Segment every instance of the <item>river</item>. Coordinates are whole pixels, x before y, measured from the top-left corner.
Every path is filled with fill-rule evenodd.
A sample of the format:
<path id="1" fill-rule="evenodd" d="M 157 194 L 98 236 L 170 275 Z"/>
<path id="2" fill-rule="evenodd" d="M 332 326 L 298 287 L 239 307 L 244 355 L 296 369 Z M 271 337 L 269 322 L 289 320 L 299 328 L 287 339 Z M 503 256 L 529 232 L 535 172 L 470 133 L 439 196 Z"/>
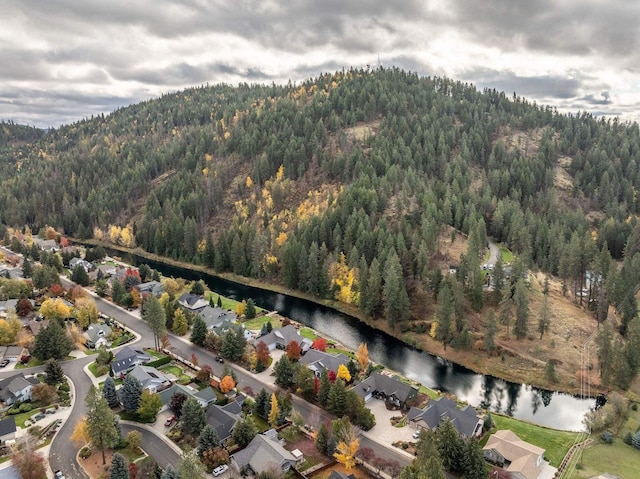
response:
<path id="1" fill-rule="evenodd" d="M 306 325 L 340 342 L 354 351 L 362 341 L 368 345 L 370 359 L 389 368 L 430 388 L 450 393 L 474 406 L 478 406 L 519 419 L 562 430 L 578 431 L 583 429 L 582 419 L 585 413 L 596 404 L 594 399 L 585 399 L 562 393 L 543 390 L 529 385 L 513 383 L 488 375 L 478 374 L 464 367 L 412 347 L 382 331 L 377 330 L 353 317 L 306 300 L 229 281 L 225 279 L 157 262 L 134 255 L 124 255 L 120 252 L 106 250 L 111 254 L 123 256 L 124 261 L 136 265 L 145 263 L 166 276 L 180 277 L 190 280 L 202 279 L 211 290 L 236 300 L 252 298 L 257 306 L 270 310 L 275 310 L 284 316 Z"/>

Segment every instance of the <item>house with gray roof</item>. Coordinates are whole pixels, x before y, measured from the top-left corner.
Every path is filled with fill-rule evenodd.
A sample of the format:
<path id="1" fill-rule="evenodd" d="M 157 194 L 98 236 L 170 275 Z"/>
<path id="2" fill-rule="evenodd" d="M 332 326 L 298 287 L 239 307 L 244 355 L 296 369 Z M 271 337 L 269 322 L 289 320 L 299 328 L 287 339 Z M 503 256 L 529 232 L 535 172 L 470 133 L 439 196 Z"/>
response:
<path id="1" fill-rule="evenodd" d="M 11 312 L 15 313 L 17 304 L 19 299 L 9 299 L 4 301 L 0 301 L 0 317 L 7 317 Z M 4 277 L 4 276 L 0 274 L 0 277 Z"/>
<path id="2" fill-rule="evenodd" d="M 187 386 L 175 383 L 173 383 L 170 387 L 159 392 L 162 403 L 161 411 L 168 410 L 172 396 L 177 393 L 182 393 L 189 398 L 191 397 L 197 400 L 203 408 L 208 406 L 217 400 L 217 396 L 211 387 L 207 387 L 201 390 L 198 390 L 192 387 Z"/>
<path id="3" fill-rule="evenodd" d="M 225 444 L 229 437 L 231 437 L 233 430 L 236 424 L 241 418 L 242 404 L 244 401 L 244 396 L 239 396 L 238 400 L 234 400 L 223 406 L 211 405 L 206 412 L 206 421 L 217 433 L 222 444 Z"/>
<path id="4" fill-rule="evenodd" d="M 418 389 L 406 383 L 395 376 L 388 376 L 374 371 L 366 380 L 359 383 L 354 386 L 353 390 L 367 402 L 372 398 L 381 399 L 397 407 L 406 408 L 409 400 L 416 397 L 418 393 Z"/>
<path id="5" fill-rule="evenodd" d="M 22 372 L 4 379 L 0 380 L 0 402 L 4 403 L 7 407 L 13 404 L 17 401 L 23 402 L 28 401 L 31 399 L 32 386 L 39 384 L 38 379 L 32 376 L 26 377 Z"/>
<path id="6" fill-rule="evenodd" d="M 258 434 L 249 444 L 246 448 L 232 455 L 231 460 L 232 465 L 238 470 L 248 466 L 256 475 L 271 469 L 285 473 L 295 465 L 298 459 L 289 451 L 284 448 L 277 440 L 265 434 Z"/>
<path id="7" fill-rule="evenodd" d="M 137 365 L 127 374 L 134 377 L 140 382 L 143 388 L 148 390 L 153 393 L 155 393 L 161 390 L 166 389 L 172 385 L 171 381 L 161 372 L 156 369 L 157 368 L 141 365 Z"/>
<path id="8" fill-rule="evenodd" d="M 134 349 L 128 346 L 124 346 L 121 350 L 116 353 L 112 362 L 111 367 L 115 376 L 125 373 L 138 365 L 144 364 L 151 361 L 151 356 L 141 349 Z"/>
<path id="9" fill-rule="evenodd" d="M 144 294 L 148 294 L 152 295 L 156 297 L 160 297 L 164 291 L 161 282 L 155 281 L 149 281 L 135 286 L 141 295 Z"/>
<path id="10" fill-rule="evenodd" d="M 557 469 L 551 466 L 544 459 L 544 449 L 524 441 L 519 438 L 516 434 L 509 430 L 499 430 L 490 436 L 486 444 L 483 448 L 483 454 L 486 460 L 494 464 L 508 472 L 509 476 L 514 479 L 545 479 L 555 477 Z"/>
<path id="11" fill-rule="evenodd" d="M 6 445 L 8 441 L 10 445 L 16 438 L 16 432 L 17 430 L 15 420 L 15 416 L 10 415 L 6 418 L 0 421 L 0 445 Z"/>
<path id="12" fill-rule="evenodd" d="M 259 338 L 254 341 L 254 346 L 257 342 L 262 341 L 268 346 L 270 351 L 276 349 L 286 349 L 287 345 L 292 341 L 297 341 L 301 348 L 303 353 L 306 353 L 310 348 L 312 344 L 312 341 L 306 338 L 302 337 L 298 330 L 293 325 L 289 324 L 281 328 L 274 329 L 269 333 Z"/>
<path id="13" fill-rule="evenodd" d="M 83 333 L 85 340 L 85 344 L 88 348 L 93 349 L 103 346 L 108 347 L 110 344 L 108 340 L 109 335 L 111 335 L 112 331 L 111 327 L 105 324 L 92 323 L 88 326 L 87 330 Z"/>
<path id="14" fill-rule="evenodd" d="M 45 240 L 37 237 L 33 237 L 33 242 L 41 249 L 45 251 L 57 251 L 60 249 L 58 244 L 57 244 L 55 240 L 51 239 L 52 240 Z"/>
<path id="15" fill-rule="evenodd" d="M 235 312 L 225 310 L 219 307 L 213 307 L 208 304 L 199 310 L 197 314 L 199 314 L 207 326 L 208 329 L 212 330 L 224 324 L 232 324 L 237 322 L 237 316 Z"/>
<path id="16" fill-rule="evenodd" d="M 30 355 L 29 350 L 21 346 L 4 346 L 0 348 L 0 357 L 3 359 L 7 359 L 11 361 L 15 362 L 21 359 L 22 357 Z"/>
<path id="17" fill-rule="evenodd" d="M 208 301 L 207 301 L 200 295 L 189 293 L 183 293 L 178 299 L 178 303 L 184 308 L 188 310 L 193 313 L 197 313 L 204 308 L 209 305 Z"/>
<path id="18" fill-rule="evenodd" d="M 332 371 L 337 374 L 339 366 L 342 365 L 346 366 L 349 362 L 349 358 L 342 353 L 334 355 L 322 351 L 311 349 L 298 361 L 302 364 L 305 365 L 314 372 L 315 377 L 320 377 L 323 370 Z"/>
<path id="19" fill-rule="evenodd" d="M 93 270 L 93 265 L 89 262 L 83 259 L 78 257 L 73 257 L 69 262 L 69 268 L 70 270 L 74 270 L 76 266 L 81 265 L 85 271 L 86 272 L 88 273 L 92 268 Z"/>
<path id="20" fill-rule="evenodd" d="M 462 438 L 479 437 L 482 433 L 484 423 L 484 419 L 478 416 L 476 409 L 467 405 L 460 409 L 458 407 L 456 401 L 444 396 L 428 402 L 424 409 L 413 407 L 409 410 L 407 417 L 408 421 L 417 429 L 421 428 L 423 429 L 434 430 L 447 419 L 452 423 Z"/>

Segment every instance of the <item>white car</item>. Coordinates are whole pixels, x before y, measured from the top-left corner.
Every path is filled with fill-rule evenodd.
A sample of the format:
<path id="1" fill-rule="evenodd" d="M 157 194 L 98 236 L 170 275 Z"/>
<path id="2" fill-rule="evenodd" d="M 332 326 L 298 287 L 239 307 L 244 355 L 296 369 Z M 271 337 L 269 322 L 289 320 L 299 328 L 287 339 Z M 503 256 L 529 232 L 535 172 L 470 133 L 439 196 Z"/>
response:
<path id="1" fill-rule="evenodd" d="M 414 440 L 415 439 L 418 439 L 420 436 L 420 431 L 415 431 L 412 436 Z"/>
<path id="2" fill-rule="evenodd" d="M 219 476 L 228 470 L 228 465 L 221 465 L 213 469 L 213 474 L 215 477 Z"/>

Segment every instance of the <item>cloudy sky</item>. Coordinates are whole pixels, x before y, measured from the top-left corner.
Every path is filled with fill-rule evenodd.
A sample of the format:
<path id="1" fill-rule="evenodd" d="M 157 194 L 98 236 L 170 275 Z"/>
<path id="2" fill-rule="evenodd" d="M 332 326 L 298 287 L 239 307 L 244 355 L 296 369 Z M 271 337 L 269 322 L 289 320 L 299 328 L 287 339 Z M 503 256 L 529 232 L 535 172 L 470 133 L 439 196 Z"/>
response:
<path id="1" fill-rule="evenodd" d="M 599 115 L 617 115 L 629 120 L 640 120 L 640 2 L 634 0 L 212 0 L 0 0 L 0 118 L 42 127 L 56 126 L 191 86 L 216 83 L 300 81 L 326 71 L 371 65 L 395 66 L 425 75 L 441 75 L 517 94 L 571 113 L 584 110 Z"/>

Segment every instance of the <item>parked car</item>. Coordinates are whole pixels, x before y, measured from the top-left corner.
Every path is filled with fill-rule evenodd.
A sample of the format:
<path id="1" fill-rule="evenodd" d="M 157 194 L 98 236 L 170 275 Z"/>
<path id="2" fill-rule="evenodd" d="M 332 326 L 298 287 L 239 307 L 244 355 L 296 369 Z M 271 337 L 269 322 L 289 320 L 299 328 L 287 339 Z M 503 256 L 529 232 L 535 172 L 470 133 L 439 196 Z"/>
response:
<path id="1" fill-rule="evenodd" d="M 221 465 L 213 469 L 213 475 L 216 477 L 222 474 L 228 470 L 228 465 Z"/>
<path id="2" fill-rule="evenodd" d="M 220 357 L 222 356 L 217 356 L 216 359 L 217 362 L 222 364 L 223 362 L 224 364 L 224 358 Z"/>
<path id="3" fill-rule="evenodd" d="M 175 415 L 171 415 L 165 422 L 164 424 L 166 427 L 170 427 L 174 422 L 176 418 L 176 416 Z"/>
<path id="4" fill-rule="evenodd" d="M 62 470 L 56 470 L 54 473 L 54 475 L 55 479 L 66 479 L 64 475 L 61 471 Z"/>
<path id="5" fill-rule="evenodd" d="M 415 439 L 418 439 L 420 436 L 420 431 L 415 431 L 412 436 L 414 440 Z"/>
<path id="6" fill-rule="evenodd" d="M 2 359 L 4 360 L 0 361 L 0 368 L 3 368 L 7 366 L 10 362 L 8 359 Z"/>

